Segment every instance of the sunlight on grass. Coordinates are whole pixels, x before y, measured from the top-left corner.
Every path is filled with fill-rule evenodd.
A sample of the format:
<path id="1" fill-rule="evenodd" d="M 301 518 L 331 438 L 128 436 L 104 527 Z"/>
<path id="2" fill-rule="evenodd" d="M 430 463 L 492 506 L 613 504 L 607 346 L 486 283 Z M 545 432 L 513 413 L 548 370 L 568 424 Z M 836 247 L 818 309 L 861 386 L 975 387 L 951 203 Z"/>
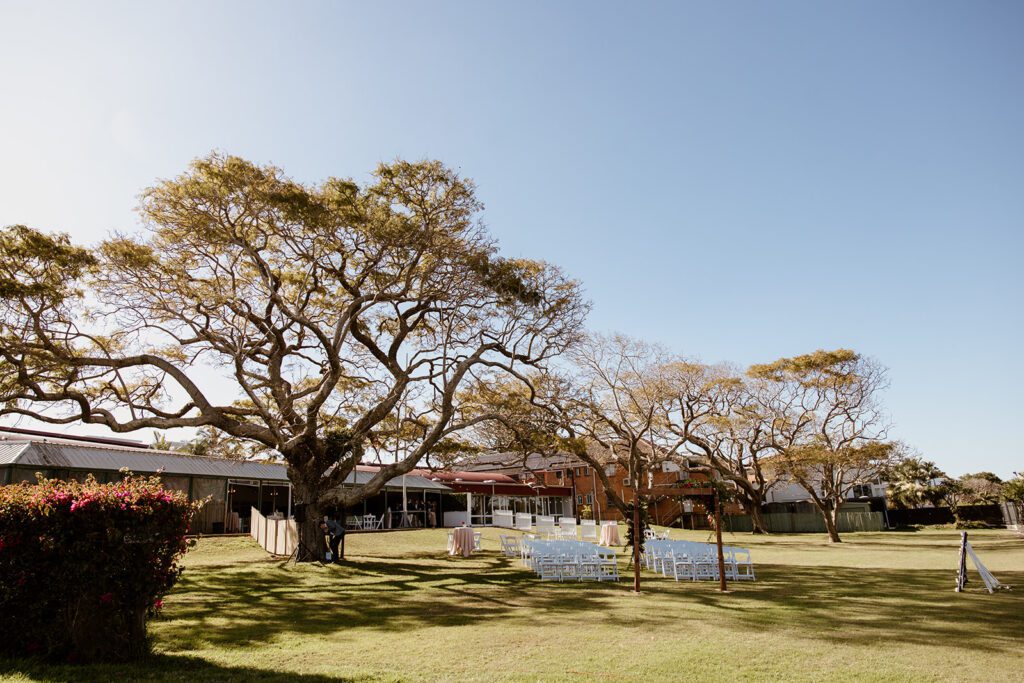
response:
<path id="1" fill-rule="evenodd" d="M 1024 622 L 1022 591 L 984 594 L 975 574 L 966 594 L 953 593 L 958 533 L 951 531 L 849 534 L 835 547 L 812 535 L 769 536 L 727 535 L 727 544 L 751 546 L 759 581 L 735 586 L 723 596 L 709 583 L 677 583 L 645 571 L 643 594 L 632 595 L 628 581 L 614 584 L 540 582 L 517 562 L 499 555 L 498 530 L 484 529 L 484 551 L 470 558 L 448 558 L 443 529 L 350 535 L 344 566 L 299 565 L 269 556 L 247 538 L 204 538 L 188 556 L 182 581 L 166 601 L 165 616 L 152 624 L 155 657 L 141 665 L 74 668 L 19 662 L 0 663 L 0 671 L 15 680 L 338 680 L 563 680 L 583 677 L 606 680 L 879 680 L 1016 680 L 1023 666 L 1020 635 Z M 1007 532 L 972 532 L 972 544 L 1002 582 L 1024 586 L 1024 542 Z M 708 533 L 673 530 L 673 537 L 707 541 Z"/>

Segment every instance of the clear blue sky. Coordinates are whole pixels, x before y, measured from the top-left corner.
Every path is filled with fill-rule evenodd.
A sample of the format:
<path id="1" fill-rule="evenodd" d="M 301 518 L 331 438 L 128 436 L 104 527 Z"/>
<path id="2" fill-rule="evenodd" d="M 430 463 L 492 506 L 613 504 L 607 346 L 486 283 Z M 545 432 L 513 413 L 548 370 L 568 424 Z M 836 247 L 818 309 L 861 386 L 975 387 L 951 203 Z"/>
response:
<path id="1" fill-rule="evenodd" d="M 440 159 L 478 181 L 488 223 L 508 254 L 545 258 L 582 280 L 594 305 L 590 325 L 655 340 L 703 361 L 759 362 L 824 348 L 847 346 L 877 358 L 891 369 L 886 401 L 900 436 L 953 474 L 988 468 L 1003 476 L 1024 468 L 1022 445 L 1024 293 L 1024 6 L 1019 2 L 619 2 L 43 3 L 6 1 L 0 10 L 0 221 L 70 232 L 84 243 L 136 227 L 135 196 L 155 179 L 181 173 L 191 158 L 216 149 L 279 165 L 299 180 L 316 181 L 331 175 L 364 177 L 377 161 L 399 157 Z"/>

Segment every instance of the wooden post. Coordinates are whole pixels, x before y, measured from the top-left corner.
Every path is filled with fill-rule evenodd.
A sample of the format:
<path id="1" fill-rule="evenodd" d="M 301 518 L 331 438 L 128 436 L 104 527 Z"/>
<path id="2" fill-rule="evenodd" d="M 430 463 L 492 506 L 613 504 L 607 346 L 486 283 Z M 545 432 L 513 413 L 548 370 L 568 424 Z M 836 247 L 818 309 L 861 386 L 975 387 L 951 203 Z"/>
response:
<path id="1" fill-rule="evenodd" d="M 635 491 L 633 506 L 633 554 L 634 576 L 634 592 L 640 593 L 640 559 L 639 546 L 641 542 L 642 536 L 640 529 L 639 492 Z"/>
<path id="2" fill-rule="evenodd" d="M 958 565 L 958 570 L 956 582 L 955 592 L 962 592 L 964 587 L 967 582 L 966 571 L 966 557 L 967 535 L 967 531 L 962 531 Z"/>
<path id="3" fill-rule="evenodd" d="M 715 485 L 714 492 L 714 517 L 716 533 L 717 555 L 720 578 L 720 591 L 726 593 L 727 589 L 721 527 L 720 500 L 718 488 Z"/>

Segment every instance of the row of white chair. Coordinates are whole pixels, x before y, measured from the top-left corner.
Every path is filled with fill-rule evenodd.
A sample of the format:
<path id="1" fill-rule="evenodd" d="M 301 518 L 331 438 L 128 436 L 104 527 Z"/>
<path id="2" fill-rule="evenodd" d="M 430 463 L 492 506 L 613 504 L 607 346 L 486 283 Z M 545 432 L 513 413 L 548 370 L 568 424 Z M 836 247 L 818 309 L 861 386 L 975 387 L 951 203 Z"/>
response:
<path id="1" fill-rule="evenodd" d="M 524 537 L 519 544 L 521 558 L 525 566 L 529 567 L 543 580 L 573 580 L 582 581 L 589 580 L 602 581 L 619 579 L 618 564 L 614 551 L 589 543 L 572 540 L 546 540 Z"/>
<path id="2" fill-rule="evenodd" d="M 711 544 L 677 540 L 655 540 L 645 541 L 643 561 L 647 568 L 661 573 L 665 576 L 672 575 L 677 581 L 683 578 L 694 580 L 719 580 L 719 569 L 716 546 Z M 724 546 L 723 553 L 726 578 L 730 580 L 755 580 L 755 574 L 749 549 Z"/>

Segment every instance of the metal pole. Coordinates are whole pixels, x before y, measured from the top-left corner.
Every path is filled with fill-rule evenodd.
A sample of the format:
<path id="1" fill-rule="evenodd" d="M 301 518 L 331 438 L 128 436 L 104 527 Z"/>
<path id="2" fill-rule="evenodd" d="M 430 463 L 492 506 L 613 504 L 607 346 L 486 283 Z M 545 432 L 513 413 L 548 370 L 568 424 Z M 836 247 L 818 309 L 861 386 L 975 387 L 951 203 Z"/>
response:
<path id="1" fill-rule="evenodd" d="M 402 516 L 401 527 L 405 527 L 409 526 L 409 519 L 407 509 L 407 499 L 406 476 L 404 473 L 402 479 Z"/>

